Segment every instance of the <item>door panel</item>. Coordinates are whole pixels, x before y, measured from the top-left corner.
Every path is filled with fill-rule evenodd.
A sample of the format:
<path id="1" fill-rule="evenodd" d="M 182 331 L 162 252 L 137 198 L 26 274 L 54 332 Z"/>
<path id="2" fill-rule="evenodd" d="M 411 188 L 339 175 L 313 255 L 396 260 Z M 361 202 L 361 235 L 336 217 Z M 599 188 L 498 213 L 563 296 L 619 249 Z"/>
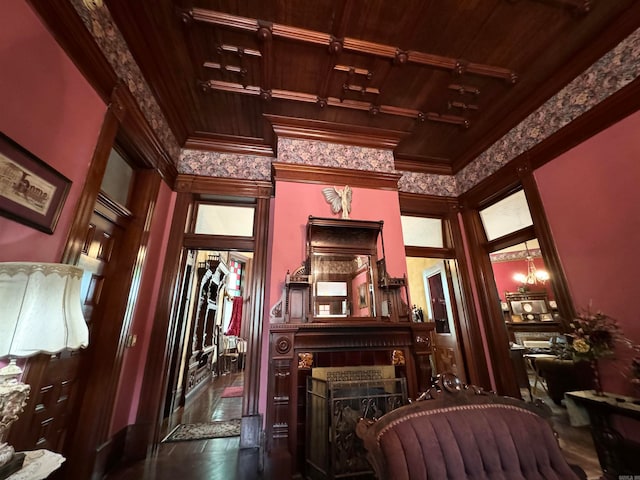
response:
<path id="1" fill-rule="evenodd" d="M 462 381 L 466 381 L 465 369 L 462 358 L 461 349 L 457 338 L 455 325 L 459 324 L 456 318 L 457 311 L 451 292 L 453 293 L 451 272 L 449 264 L 452 260 L 441 260 L 433 267 L 427 270 L 423 274 L 428 307 L 428 317 L 437 323 L 434 333 L 434 358 L 435 368 L 437 373 L 451 372 L 458 376 Z"/>

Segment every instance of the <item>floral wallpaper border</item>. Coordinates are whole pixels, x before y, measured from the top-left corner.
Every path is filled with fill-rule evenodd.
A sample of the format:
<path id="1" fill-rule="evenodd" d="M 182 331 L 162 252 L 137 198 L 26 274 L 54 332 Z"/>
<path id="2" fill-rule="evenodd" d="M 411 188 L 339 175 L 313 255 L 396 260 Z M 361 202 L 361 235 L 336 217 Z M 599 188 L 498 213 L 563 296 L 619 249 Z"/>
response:
<path id="1" fill-rule="evenodd" d="M 200 175 L 205 176 L 255 180 L 271 180 L 271 163 L 274 159 L 270 157 L 235 154 L 195 150 L 183 149 L 178 164 L 178 173 L 185 174 Z"/>
<path id="2" fill-rule="evenodd" d="M 142 112 L 172 160 L 177 164 L 180 153 L 180 147 L 159 106 L 130 51 L 127 44 L 112 18 L 108 8 L 97 8 L 91 11 L 83 4 L 82 0 L 69 0 L 116 73 L 126 84 L 139 105 Z"/>
<path id="3" fill-rule="evenodd" d="M 465 192 L 524 152 L 541 142 L 593 107 L 637 78 L 640 73 L 640 29 L 638 29 L 520 123 L 454 176 L 404 172 L 399 182 L 399 190 L 404 192 L 455 197 Z M 272 158 L 267 157 L 189 150 L 181 150 L 164 116 L 107 8 L 101 8 L 91 11 L 85 8 L 81 0 L 70 1 L 119 77 L 123 79 L 138 102 L 147 120 L 178 167 L 179 172 L 199 175 L 266 180 L 270 179 Z M 394 171 L 393 151 L 387 150 L 289 138 L 278 138 L 278 161 L 368 171 Z"/>
<path id="4" fill-rule="evenodd" d="M 455 176 L 461 193 L 466 191 L 522 153 L 530 149 L 559 130 L 602 101 L 636 79 L 640 73 L 640 29 L 638 29 L 595 63 L 480 155 Z"/>

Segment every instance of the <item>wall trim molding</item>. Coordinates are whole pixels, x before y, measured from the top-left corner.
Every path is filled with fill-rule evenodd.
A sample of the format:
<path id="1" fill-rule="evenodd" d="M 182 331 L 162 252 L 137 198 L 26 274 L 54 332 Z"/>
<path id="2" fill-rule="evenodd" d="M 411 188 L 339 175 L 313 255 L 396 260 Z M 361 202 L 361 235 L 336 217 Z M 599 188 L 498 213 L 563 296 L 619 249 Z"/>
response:
<path id="1" fill-rule="evenodd" d="M 398 190 L 398 182 L 401 177 L 401 173 L 388 173 L 347 169 L 340 169 L 299 164 L 294 164 L 278 162 L 272 162 L 272 177 L 274 181 L 288 181 L 301 183 L 322 184 L 349 185 L 352 187 L 369 188 L 385 190 Z"/>

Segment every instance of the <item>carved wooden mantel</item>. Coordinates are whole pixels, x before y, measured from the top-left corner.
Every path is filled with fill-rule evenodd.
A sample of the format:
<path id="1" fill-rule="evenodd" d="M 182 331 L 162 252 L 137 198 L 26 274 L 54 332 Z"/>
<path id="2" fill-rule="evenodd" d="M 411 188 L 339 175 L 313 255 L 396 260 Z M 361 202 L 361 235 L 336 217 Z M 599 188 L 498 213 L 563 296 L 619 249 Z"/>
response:
<path id="1" fill-rule="evenodd" d="M 396 365 L 397 376 L 406 376 L 410 398 L 415 398 L 428 387 L 431 377 L 431 368 L 430 364 L 432 323 L 389 323 L 372 321 L 368 322 L 272 324 L 270 330 L 270 368 L 267 413 L 267 438 L 271 441 L 270 450 L 286 450 L 291 454 L 293 472 L 302 470 L 304 466 L 306 379 L 314 366 L 346 366 L 361 365 L 365 360 L 371 364 L 392 364 L 393 351 L 400 352 L 405 365 Z"/>

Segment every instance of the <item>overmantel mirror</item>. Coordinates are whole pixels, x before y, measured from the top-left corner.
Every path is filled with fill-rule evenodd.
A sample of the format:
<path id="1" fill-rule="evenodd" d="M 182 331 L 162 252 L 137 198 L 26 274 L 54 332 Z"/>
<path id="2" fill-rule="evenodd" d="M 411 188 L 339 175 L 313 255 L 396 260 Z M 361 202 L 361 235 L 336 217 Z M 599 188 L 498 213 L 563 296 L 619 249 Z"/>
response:
<path id="1" fill-rule="evenodd" d="M 310 276 L 310 313 L 314 321 L 327 321 L 351 318 L 367 319 L 378 316 L 380 299 L 377 293 L 378 273 L 376 266 L 379 258 L 384 257 L 384 251 L 378 256 L 378 241 L 381 236 L 383 221 L 366 221 L 309 217 L 307 228 L 307 251 Z"/>
<path id="2" fill-rule="evenodd" d="M 310 216 L 307 225 L 306 251 L 307 255 L 304 265 L 292 272 L 287 272 L 283 300 L 273 307 L 271 314 L 274 318 L 280 317 L 286 323 L 371 321 L 410 322 L 406 277 L 390 277 L 386 270 L 382 232 L 383 221 L 372 221 L 324 218 Z"/>

